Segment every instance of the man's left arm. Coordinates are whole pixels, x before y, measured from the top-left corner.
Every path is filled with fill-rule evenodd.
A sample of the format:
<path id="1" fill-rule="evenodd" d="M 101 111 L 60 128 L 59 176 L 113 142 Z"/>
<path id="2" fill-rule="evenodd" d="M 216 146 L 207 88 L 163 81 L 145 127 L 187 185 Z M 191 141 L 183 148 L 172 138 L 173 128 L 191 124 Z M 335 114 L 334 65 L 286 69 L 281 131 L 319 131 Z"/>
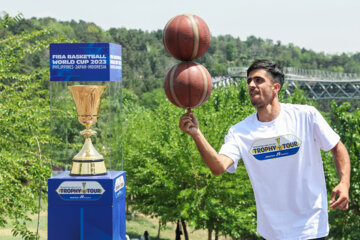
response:
<path id="1" fill-rule="evenodd" d="M 347 210 L 348 208 L 349 199 L 350 177 L 350 171 L 351 167 L 349 155 L 347 150 L 343 143 L 339 141 L 336 146 L 331 149 L 331 151 L 334 157 L 334 160 L 340 182 L 332 191 L 330 202 L 330 209 L 336 209 Z"/>

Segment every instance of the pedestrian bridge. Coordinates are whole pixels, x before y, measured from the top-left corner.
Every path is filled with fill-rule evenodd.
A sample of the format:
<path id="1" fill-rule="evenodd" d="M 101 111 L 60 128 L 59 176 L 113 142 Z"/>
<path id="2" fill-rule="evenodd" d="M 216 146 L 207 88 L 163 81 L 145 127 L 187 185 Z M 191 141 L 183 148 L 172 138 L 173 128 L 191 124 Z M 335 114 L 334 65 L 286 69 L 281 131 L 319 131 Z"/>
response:
<path id="1" fill-rule="evenodd" d="M 355 99 L 360 100 L 360 74 L 346 73 L 324 71 L 293 68 L 284 68 L 285 78 L 285 82 L 284 87 L 286 87 L 285 92 L 286 95 L 290 95 L 298 88 L 304 91 L 310 99 L 326 100 L 331 99 Z M 213 87 L 228 86 L 231 84 L 236 84 L 243 79 L 246 79 L 246 72 L 247 68 L 239 67 L 228 68 L 228 75 L 215 77 L 212 78 Z"/>

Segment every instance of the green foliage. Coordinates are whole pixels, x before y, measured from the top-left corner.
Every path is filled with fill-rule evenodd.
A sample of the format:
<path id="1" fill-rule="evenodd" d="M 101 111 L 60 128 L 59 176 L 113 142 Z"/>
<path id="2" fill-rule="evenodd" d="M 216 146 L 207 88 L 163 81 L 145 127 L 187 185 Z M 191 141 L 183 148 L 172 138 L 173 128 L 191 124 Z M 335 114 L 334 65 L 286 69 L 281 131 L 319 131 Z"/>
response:
<path id="1" fill-rule="evenodd" d="M 332 111 L 331 116 L 331 122 L 334 129 L 340 136 L 341 140 L 344 144 L 349 152 L 351 163 L 351 176 L 350 199 L 349 208 L 347 211 L 331 210 L 329 214 L 330 223 L 332 227 L 330 233 L 330 237 L 337 239 L 360 239 L 360 160 L 360 110 L 358 109 L 352 112 L 348 112 L 351 107 L 349 103 L 345 103 L 339 106 L 334 101 L 331 104 Z M 326 169 L 328 174 L 327 179 L 327 184 L 329 191 L 338 183 L 336 172 Z M 334 168 L 331 157 L 324 160 L 326 163 L 326 168 Z"/>
<path id="2" fill-rule="evenodd" d="M 164 97 L 164 90 L 159 88 L 142 94 L 140 101 L 140 105 L 150 109 L 156 109 L 160 103 L 162 98 Z"/>
<path id="3" fill-rule="evenodd" d="M 11 21 L 8 17 L 0 20 L 0 32 L 6 33 L 4 37 L 0 39 L 0 133 L 0 215 L 0 227 L 4 226 L 9 220 L 13 225 L 13 235 L 19 235 L 26 239 L 35 239 L 35 234 L 29 231 L 26 226 L 29 220 L 28 213 L 36 213 L 39 188 L 42 187 L 41 191 L 46 191 L 46 186 L 39 183 L 45 183 L 50 175 L 49 159 L 47 153 L 50 140 L 48 92 L 46 88 L 48 80 L 48 69 L 34 69 L 30 72 L 26 71 L 25 63 L 28 56 L 41 53 L 48 47 L 49 43 L 59 41 L 52 37 L 52 31 L 47 29 L 30 32 L 23 32 L 15 35 L 7 33 L 10 23 L 15 25 L 19 18 Z M 37 144 L 38 140 L 40 144 L 40 149 Z M 43 194 L 44 200 L 47 195 Z"/>
<path id="4" fill-rule="evenodd" d="M 113 28 L 108 31 L 114 42 L 123 45 L 123 75 L 125 79 L 124 83 L 124 87 L 131 90 L 138 95 L 151 90 L 162 86 L 162 80 L 171 66 L 175 64 L 175 61 L 166 54 L 161 42 L 162 32 L 158 31 L 150 33 L 139 30 L 128 30 L 124 28 L 117 29 Z"/>

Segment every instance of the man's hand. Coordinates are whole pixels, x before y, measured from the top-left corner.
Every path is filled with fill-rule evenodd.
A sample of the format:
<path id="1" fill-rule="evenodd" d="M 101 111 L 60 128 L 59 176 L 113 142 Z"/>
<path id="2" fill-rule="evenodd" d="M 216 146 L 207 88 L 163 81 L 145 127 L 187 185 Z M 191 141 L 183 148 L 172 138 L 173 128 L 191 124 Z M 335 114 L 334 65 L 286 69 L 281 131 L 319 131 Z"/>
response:
<path id="1" fill-rule="evenodd" d="M 332 209 L 348 210 L 349 196 L 349 188 L 348 184 L 343 183 L 339 183 L 332 191 L 332 193 L 331 198 L 329 203 L 331 204 L 330 207 Z"/>
<path id="2" fill-rule="evenodd" d="M 347 210 L 348 208 L 349 199 L 350 177 L 350 169 L 351 165 L 349 155 L 346 148 L 340 140 L 335 147 L 331 149 L 334 159 L 335 164 L 338 174 L 340 182 L 337 186 L 333 189 L 330 201 L 330 209 L 336 209 Z"/>
<path id="3" fill-rule="evenodd" d="M 224 155 L 217 153 L 214 149 L 208 142 L 201 132 L 199 128 L 199 123 L 190 108 L 188 112 L 180 117 L 179 128 L 186 133 L 192 136 L 204 162 L 208 165 L 213 174 L 218 175 L 222 174 L 228 167 L 234 163 L 234 161 L 228 157 Z"/>
<path id="4" fill-rule="evenodd" d="M 192 111 L 189 108 L 188 112 L 180 117 L 179 128 L 186 133 L 187 133 L 192 136 L 194 136 L 200 132 L 199 129 L 199 125 L 198 121 Z"/>

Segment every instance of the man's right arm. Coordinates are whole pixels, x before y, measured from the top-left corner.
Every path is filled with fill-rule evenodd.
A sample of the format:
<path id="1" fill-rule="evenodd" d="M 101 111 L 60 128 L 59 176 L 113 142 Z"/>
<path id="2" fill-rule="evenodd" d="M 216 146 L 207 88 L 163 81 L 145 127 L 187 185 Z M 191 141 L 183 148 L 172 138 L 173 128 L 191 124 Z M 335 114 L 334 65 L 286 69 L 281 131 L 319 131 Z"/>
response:
<path id="1" fill-rule="evenodd" d="M 210 169 L 213 174 L 218 175 L 222 174 L 229 167 L 234 163 L 232 159 L 222 154 L 218 154 L 212 146 L 208 142 L 202 133 L 201 133 L 197 119 L 191 111 L 181 116 L 179 124 L 179 128 L 185 132 L 192 136 L 200 153 L 202 158 L 207 165 Z"/>

